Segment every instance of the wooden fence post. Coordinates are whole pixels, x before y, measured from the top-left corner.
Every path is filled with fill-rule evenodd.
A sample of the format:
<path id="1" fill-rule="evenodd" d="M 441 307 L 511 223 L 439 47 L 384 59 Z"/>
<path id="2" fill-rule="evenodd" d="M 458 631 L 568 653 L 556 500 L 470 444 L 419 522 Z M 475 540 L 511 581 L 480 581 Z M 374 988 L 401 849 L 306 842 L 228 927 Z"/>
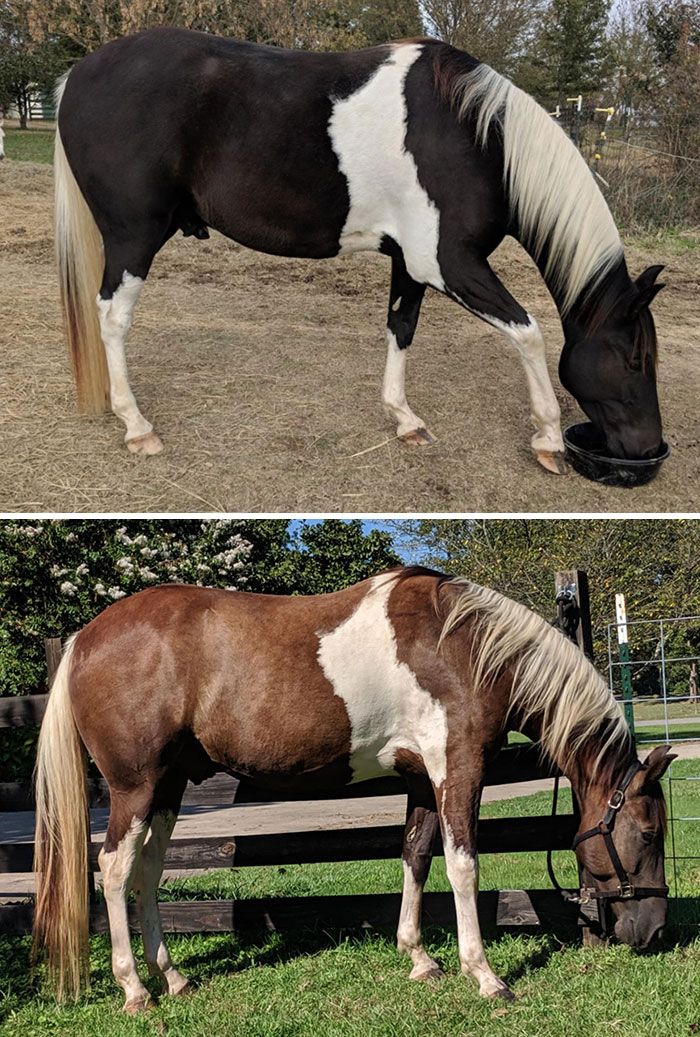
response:
<path id="1" fill-rule="evenodd" d="M 57 637 L 45 639 L 44 643 L 48 674 L 48 686 L 50 687 L 61 660 L 62 654 L 62 639 Z"/>
<path id="2" fill-rule="evenodd" d="M 574 641 L 589 659 L 594 660 L 588 579 L 586 572 L 581 570 L 567 570 L 555 573 L 556 602 L 558 607 L 558 624 L 563 633 Z"/>
<path id="3" fill-rule="evenodd" d="M 558 609 L 558 624 L 563 633 L 577 644 L 587 657 L 593 661 L 593 648 L 588 579 L 585 570 L 567 570 L 555 573 L 556 602 Z M 607 945 L 608 941 L 603 939 L 588 926 L 581 922 L 582 930 L 582 941 L 585 946 Z M 579 808 L 572 790 L 573 805 L 575 813 L 579 814 Z M 581 882 L 580 868 L 579 877 Z"/>

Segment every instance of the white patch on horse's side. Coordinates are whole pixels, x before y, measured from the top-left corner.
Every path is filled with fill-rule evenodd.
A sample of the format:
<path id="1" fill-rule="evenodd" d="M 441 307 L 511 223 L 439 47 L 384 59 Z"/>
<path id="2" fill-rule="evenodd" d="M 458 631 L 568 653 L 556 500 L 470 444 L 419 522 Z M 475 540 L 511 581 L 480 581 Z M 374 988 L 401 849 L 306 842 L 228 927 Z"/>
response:
<path id="1" fill-rule="evenodd" d="M 437 257 L 440 213 L 419 182 L 415 160 L 405 147 L 407 112 L 404 85 L 407 72 L 423 51 L 420 44 L 396 45 L 367 83 L 347 98 L 334 100 L 329 125 L 329 134 L 341 171 L 347 179 L 350 207 L 340 238 L 340 253 L 378 249 L 384 235 L 390 235 L 402 248 L 408 272 L 417 281 L 443 290 L 444 284 Z"/>
<path id="2" fill-rule="evenodd" d="M 132 322 L 134 309 L 144 284 L 144 280 L 124 270 L 121 282 L 111 299 L 103 299 L 99 294 L 96 300 L 102 336 L 105 348 L 110 381 L 110 394 L 112 410 L 126 425 L 125 440 L 142 437 L 152 432 L 153 426 L 144 418 L 139 409 L 129 383 L 125 352 L 125 343 Z"/>
<path id="3" fill-rule="evenodd" d="M 392 577 L 377 577 L 372 582 L 372 586 L 353 613 L 333 631 L 319 634 L 318 660 L 334 691 L 345 702 L 351 729 L 351 764 L 354 782 L 381 775 L 393 770 L 395 752 L 402 748 L 421 754 L 433 783 L 443 783 L 446 773 L 447 716 L 444 706 L 420 686 L 415 675 L 405 663 L 399 662 L 394 630 L 387 612 L 388 598 L 396 583 Z"/>

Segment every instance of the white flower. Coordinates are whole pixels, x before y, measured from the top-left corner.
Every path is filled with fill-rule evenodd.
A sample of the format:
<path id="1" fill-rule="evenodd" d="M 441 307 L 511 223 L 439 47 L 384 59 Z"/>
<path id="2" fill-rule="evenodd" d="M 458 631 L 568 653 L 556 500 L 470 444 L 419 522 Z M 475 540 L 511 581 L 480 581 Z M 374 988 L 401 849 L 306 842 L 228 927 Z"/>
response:
<path id="1" fill-rule="evenodd" d="M 113 600 L 117 600 L 126 596 L 126 592 L 117 587 L 111 587 L 107 592 L 108 596 L 112 598 Z"/>
<path id="2" fill-rule="evenodd" d="M 85 563 L 81 563 L 76 569 L 76 575 L 88 575 L 88 568 Z"/>
<path id="3" fill-rule="evenodd" d="M 66 539 L 67 542 L 73 542 L 77 540 L 77 534 L 73 532 L 71 532 L 67 534 Z"/>
<path id="4" fill-rule="evenodd" d="M 107 592 L 103 584 L 101 583 L 97 583 L 94 588 L 94 592 L 99 596 L 106 596 Z"/>
<path id="5" fill-rule="evenodd" d="M 68 570 L 64 568 L 60 568 L 55 563 L 51 568 L 50 572 L 52 576 L 58 578 L 66 574 Z"/>
<path id="6" fill-rule="evenodd" d="M 68 581 L 64 581 L 60 586 L 61 593 L 67 596 L 74 596 L 78 589 L 74 584 Z"/>
<path id="7" fill-rule="evenodd" d="M 153 580 L 157 580 L 158 578 L 157 574 L 156 574 L 146 567 L 139 569 L 140 574 L 144 579 Z"/>

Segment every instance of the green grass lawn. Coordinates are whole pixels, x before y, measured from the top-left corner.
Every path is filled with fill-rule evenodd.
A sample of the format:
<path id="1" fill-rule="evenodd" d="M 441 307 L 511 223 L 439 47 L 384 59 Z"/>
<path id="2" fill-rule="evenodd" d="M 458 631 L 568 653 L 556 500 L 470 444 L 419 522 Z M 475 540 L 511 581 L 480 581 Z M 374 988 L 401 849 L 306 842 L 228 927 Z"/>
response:
<path id="1" fill-rule="evenodd" d="M 119 1037 L 167 1034 L 190 1037 L 306 1037 L 413 1037 L 459 1035 L 562 1037 L 619 1034 L 629 1037 L 676 1037 L 694 1032 L 700 1021 L 697 977 L 700 971 L 699 905 L 700 860 L 679 863 L 678 892 L 683 900 L 672 901 L 668 933 L 661 951 L 639 955 L 622 946 L 584 949 L 574 928 L 567 934 L 500 931 L 486 934 L 487 953 L 493 968 L 509 982 L 518 998 L 510 1005 L 479 999 L 474 983 L 460 976 L 454 931 L 434 927 L 426 933 L 428 948 L 447 970 L 446 980 L 428 986 L 409 981 L 410 962 L 395 951 L 393 931 L 364 931 L 310 926 L 291 932 L 194 935 L 168 938 L 174 959 L 197 986 L 187 999 L 164 999 L 143 1018 L 127 1018 L 120 1013 L 122 998 L 111 977 L 108 939 L 96 936 L 91 940 L 92 988 L 76 1005 L 58 1006 L 29 980 L 27 939 L 0 940 L 0 1032 L 12 1037 L 64 1034 L 74 1037 Z M 169 883 L 162 898 L 282 896 L 399 891 L 402 868 L 397 860 L 358 863 L 227 870 Z M 480 881 L 483 888 L 548 887 L 543 853 L 483 856 Z M 673 765 L 674 814 L 699 816 L 700 782 L 679 780 L 698 773 L 698 761 L 682 761 Z M 550 794 L 540 794 L 483 806 L 483 816 L 511 816 L 549 812 Z M 676 829 L 677 852 L 700 854 L 700 833 L 696 824 Z M 555 865 L 562 882 L 575 883 L 572 853 L 555 854 Z M 435 859 L 428 889 L 448 890 L 442 859 Z M 569 809 L 565 793 L 560 810 Z"/>
<path id="2" fill-rule="evenodd" d="M 7 158 L 19 161 L 28 161 L 49 164 L 53 162 L 54 131 L 45 129 L 34 129 L 22 130 L 10 128 L 5 131 L 4 147 Z"/>

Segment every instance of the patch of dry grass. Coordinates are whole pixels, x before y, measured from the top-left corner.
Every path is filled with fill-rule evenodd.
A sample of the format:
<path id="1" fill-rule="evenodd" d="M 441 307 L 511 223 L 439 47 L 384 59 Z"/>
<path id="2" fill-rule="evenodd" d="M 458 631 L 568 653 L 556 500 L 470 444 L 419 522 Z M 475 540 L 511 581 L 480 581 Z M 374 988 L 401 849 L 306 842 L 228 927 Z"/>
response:
<path id="1" fill-rule="evenodd" d="M 50 168 L 6 160 L 0 185 L 0 281 L 3 293 L 0 422 L 0 512 L 248 512 L 697 511 L 698 399 L 700 387 L 700 315 L 697 308 L 698 274 L 695 253 L 677 254 L 661 242 L 645 251 L 628 248 L 629 264 L 635 273 L 651 262 L 667 262 L 667 287 L 655 304 L 661 343 L 660 385 L 666 433 L 675 451 L 656 483 L 631 492 L 608 490 L 574 476 L 559 480 L 538 469 L 531 456 L 528 400 L 520 364 L 500 335 L 434 292 L 427 296 L 408 366 L 408 400 L 439 440 L 433 448 L 414 449 L 399 443 L 379 404 L 389 272 L 388 260 L 371 254 L 323 262 L 289 260 L 253 253 L 215 234 L 207 243 L 177 237 L 158 255 L 138 309 L 127 349 L 136 399 L 165 442 L 166 452 L 154 458 L 132 457 L 123 446 L 123 428 L 113 416 L 89 420 L 77 416 L 63 344 L 52 253 Z M 566 425 L 578 419 L 579 410 L 555 378 L 561 335 L 557 314 L 533 264 L 517 245 L 509 241 L 494 255 L 494 265 L 514 293 L 540 321 L 549 347 L 549 364 Z"/>

